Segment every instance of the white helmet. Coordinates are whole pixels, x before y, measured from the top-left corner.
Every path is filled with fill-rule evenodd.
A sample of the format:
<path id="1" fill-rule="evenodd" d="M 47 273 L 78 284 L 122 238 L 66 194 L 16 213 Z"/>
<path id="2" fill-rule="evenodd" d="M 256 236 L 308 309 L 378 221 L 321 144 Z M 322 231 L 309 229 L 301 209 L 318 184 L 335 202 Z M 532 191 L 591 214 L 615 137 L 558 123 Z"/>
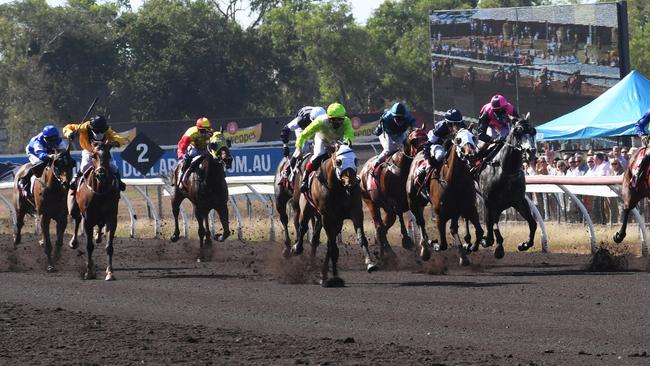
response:
<path id="1" fill-rule="evenodd" d="M 317 118 L 322 115 L 325 115 L 326 113 L 325 109 L 322 107 L 313 107 L 310 113 L 310 120 L 313 121 Z"/>

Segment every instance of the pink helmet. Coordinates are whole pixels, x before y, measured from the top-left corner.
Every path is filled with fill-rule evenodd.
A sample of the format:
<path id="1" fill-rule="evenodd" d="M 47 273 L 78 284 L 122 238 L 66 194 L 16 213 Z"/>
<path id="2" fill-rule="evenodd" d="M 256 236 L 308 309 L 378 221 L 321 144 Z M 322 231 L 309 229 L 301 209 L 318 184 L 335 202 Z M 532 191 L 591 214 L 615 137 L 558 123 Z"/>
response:
<path id="1" fill-rule="evenodd" d="M 504 96 L 497 94 L 492 97 L 491 101 L 491 105 L 494 111 L 495 110 L 500 110 L 505 107 L 508 103 L 508 102 Z"/>

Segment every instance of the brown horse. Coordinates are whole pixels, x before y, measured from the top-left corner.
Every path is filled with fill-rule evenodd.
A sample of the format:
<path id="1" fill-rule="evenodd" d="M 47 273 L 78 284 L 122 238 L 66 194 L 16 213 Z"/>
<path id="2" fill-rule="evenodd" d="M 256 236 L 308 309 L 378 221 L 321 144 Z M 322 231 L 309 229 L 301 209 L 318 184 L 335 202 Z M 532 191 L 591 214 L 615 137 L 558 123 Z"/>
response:
<path id="1" fill-rule="evenodd" d="M 82 218 L 86 236 L 87 264 L 84 279 L 96 279 L 94 262 L 92 258 L 94 247 L 93 233 L 96 226 L 99 233 L 105 226 L 107 237 L 105 249 L 107 256 L 106 281 L 115 280 L 112 264 L 113 244 L 117 223 L 118 208 L 120 196 L 119 181 L 110 166 L 111 159 L 110 150 L 113 145 L 102 143 L 93 143 L 94 149 L 91 160 L 92 166 L 83 175 L 83 179 L 79 179 L 77 190 L 69 203 L 71 216 L 74 222 L 74 233 L 69 245 L 73 248 L 77 246 L 77 232 Z M 97 240 L 98 244 L 101 239 L 99 234 Z"/>
<path id="2" fill-rule="evenodd" d="M 477 251 L 483 235 L 476 207 L 476 197 L 474 180 L 470 170 L 471 163 L 469 159 L 475 154 L 476 148 L 471 133 L 466 129 L 461 129 L 454 138 L 454 142 L 448 151 L 445 164 L 441 169 L 440 180 L 431 178 L 431 174 L 427 175 L 429 180 L 424 183 L 429 192 L 430 201 L 436 215 L 439 238 L 439 243 L 434 246 L 436 251 L 447 249 L 446 226 L 447 221 L 451 220 L 450 230 L 458 247 L 461 265 L 468 265 L 469 261 L 466 255 L 468 251 Z M 423 210 L 428 203 L 419 192 L 420 188 L 414 184 L 417 173 L 417 167 L 424 158 L 423 154 L 419 153 L 412 164 L 406 187 L 408 198 L 409 206 L 414 215 L 421 234 L 421 258 L 427 261 L 430 257 L 430 244 L 426 231 Z M 458 221 L 461 216 L 470 221 L 475 226 L 476 241 L 472 246 L 468 243 L 462 244 L 458 234 Z"/>
<path id="3" fill-rule="evenodd" d="M 581 93 L 582 85 L 586 78 L 584 75 L 576 75 L 574 74 L 569 77 L 564 83 L 563 88 L 567 89 L 568 93 L 575 96 L 576 95 L 580 95 Z"/>
<path id="4" fill-rule="evenodd" d="M 48 263 L 47 272 L 55 272 L 54 265 L 60 257 L 60 250 L 63 244 L 63 237 L 67 224 L 67 218 L 68 212 L 66 204 L 66 197 L 75 163 L 70 155 L 69 148 L 61 152 L 57 152 L 47 164 L 40 177 L 36 177 L 33 189 L 33 202 L 20 194 L 18 187 L 18 181 L 32 164 L 25 164 L 16 175 L 14 187 L 14 205 L 17 221 L 14 245 L 18 245 L 21 240 L 21 230 L 24 224 L 24 218 L 26 214 L 38 214 L 42 239 L 39 242 L 44 248 Z M 51 220 L 56 221 L 56 237 L 54 258 L 52 254 L 52 248 L 49 229 Z"/>
<path id="5" fill-rule="evenodd" d="M 414 156 L 421 150 L 426 138 L 426 134 L 423 129 L 419 128 L 411 132 L 405 142 L 403 151 L 399 151 L 392 155 L 385 163 L 385 168 L 378 173 L 375 182 L 373 182 L 372 172 L 377 156 L 370 158 L 362 168 L 360 176 L 362 197 L 371 214 L 376 231 L 375 239 L 380 248 L 380 258 L 384 259 L 385 250 L 393 258 L 395 255 L 385 235 L 398 217 L 399 219 L 402 237 L 402 247 L 408 250 L 412 249 L 413 244 L 409 235 L 402 215 L 409 210 L 405 188 L 408 175 Z M 382 220 L 381 212 L 382 208 L 385 213 Z"/>
<path id="6" fill-rule="evenodd" d="M 277 169 L 274 180 L 275 186 L 275 203 L 276 209 L 280 216 L 280 220 L 283 226 L 285 239 L 283 253 L 285 257 L 290 255 L 291 251 L 291 240 L 289 235 L 288 224 L 289 218 L 287 212 L 287 204 L 291 204 L 293 220 L 296 233 L 299 231 L 299 222 L 300 208 L 299 204 L 300 198 L 300 193 L 299 188 L 304 168 L 311 154 L 306 154 L 301 163 L 297 164 L 291 181 L 282 178 L 282 173 L 289 161 L 286 157 L 281 161 Z M 320 243 L 320 233 L 322 226 L 315 215 L 312 225 L 313 230 L 311 242 L 314 248 Z"/>
<path id="7" fill-rule="evenodd" d="M 307 230 L 307 226 L 311 218 L 315 215 L 320 215 L 322 224 L 327 236 L 327 252 L 322 266 L 321 283 L 323 287 L 337 287 L 344 286 L 344 281 L 338 277 L 337 263 L 339 254 L 337 243 L 337 236 L 341 231 L 344 219 L 351 219 L 355 228 L 357 239 L 357 244 L 361 247 L 365 260 L 366 267 L 368 272 L 376 271 L 377 267 L 370 258 L 368 243 L 363 230 L 363 211 L 361 199 L 361 193 L 357 176 L 357 157 L 348 145 L 340 145 L 330 158 L 323 161 L 322 165 L 314 174 L 307 192 L 301 196 L 298 240 L 293 249 L 294 253 L 301 254 L 303 250 L 303 238 Z M 329 265 L 330 259 L 332 266 L 332 278 L 328 278 Z M 316 248 L 312 246 L 312 254 Z"/>
<path id="8" fill-rule="evenodd" d="M 638 203 L 644 198 L 650 198 L 650 174 L 647 172 L 643 172 L 643 180 L 637 182 L 636 187 L 632 187 L 630 183 L 634 174 L 634 170 L 640 163 L 649 147 L 647 147 L 638 150 L 630 160 L 628 166 L 623 175 L 623 181 L 621 185 L 621 190 L 623 201 L 623 205 L 622 222 L 620 230 L 616 232 L 613 238 L 614 242 L 621 243 L 626 235 L 627 224 L 630 211 L 637 207 Z"/>
<path id="9" fill-rule="evenodd" d="M 209 259 L 208 255 L 211 244 L 211 234 L 209 224 L 209 212 L 213 209 L 217 212 L 223 229 L 223 233 L 214 235 L 214 240 L 223 241 L 230 236 L 228 207 L 227 206 L 229 196 L 225 170 L 230 167 L 232 160 L 229 148 L 224 145 L 217 146 L 212 143 L 208 143 L 208 152 L 198 156 L 193 164 L 199 167 L 188 175 L 186 189 L 179 189 L 177 182 L 179 164 L 174 173 L 172 181 L 175 188 L 171 202 L 175 225 L 174 232 L 170 240 L 175 243 L 179 238 L 180 233 L 178 218 L 182 201 L 187 198 L 192 202 L 196 219 L 198 223 L 198 233 L 200 245 L 200 253 L 196 261 L 200 262 Z"/>

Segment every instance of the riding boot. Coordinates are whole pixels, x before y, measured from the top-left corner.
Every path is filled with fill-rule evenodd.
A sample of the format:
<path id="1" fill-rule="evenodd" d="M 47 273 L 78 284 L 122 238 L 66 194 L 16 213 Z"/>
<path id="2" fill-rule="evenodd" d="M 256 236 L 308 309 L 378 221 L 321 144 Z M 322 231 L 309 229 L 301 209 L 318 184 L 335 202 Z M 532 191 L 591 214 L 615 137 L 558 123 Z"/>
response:
<path id="1" fill-rule="evenodd" d="M 485 144 L 480 148 L 479 149 L 474 157 L 475 164 L 470 170 L 471 173 L 474 174 L 480 171 L 484 159 L 488 153 L 489 148 L 488 150 L 489 145 Z"/>
<path id="2" fill-rule="evenodd" d="M 178 183 L 178 187 L 181 189 L 185 189 L 185 185 L 187 177 L 186 176 L 191 163 L 191 159 L 187 156 L 185 156 L 182 161 L 181 166 Z"/>
<path id="3" fill-rule="evenodd" d="M 292 156 L 289 161 L 287 165 L 281 174 L 282 178 L 287 179 L 289 179 L 294 168 L 297 160 L 295 156 Z"/>
<path id="4" fill-rule="evenodd" d="M 311 173 L 315 170 L 314 166 L 310 160 L 306 165 L 305 171 L 303 177 L 300 187 L 300 192 L 303 193 L 307 192 L 309 188 L 309 177 Z"/>
<path id="5" fill-rule="evenodd" d="M 385 161 L 388 155 L 389 154 L 380 154 L 377 158 L 375 162 L 371 171 L 371 177 L 374 178 L 378 167 Z"/>
<path id="6" fill-rule="evenodd" d="M 440 180 L 441 176 L 441 170 L 443 165 L 443 161 L 439 161 L 435 159 L 431 159 L 429 163 L 431 168 L 432 170 L 433 168 L 433 178 L 437 180 Z"/>
<path id="7" fill-rule="evenodd" d="M 80 171 L 78 171 L 71 181 L 70 184 L 70 194 L 74 196 L 74 192 L 76 192 L 77 186 L 81 178 L 82 174 L 82 172 Z"/>

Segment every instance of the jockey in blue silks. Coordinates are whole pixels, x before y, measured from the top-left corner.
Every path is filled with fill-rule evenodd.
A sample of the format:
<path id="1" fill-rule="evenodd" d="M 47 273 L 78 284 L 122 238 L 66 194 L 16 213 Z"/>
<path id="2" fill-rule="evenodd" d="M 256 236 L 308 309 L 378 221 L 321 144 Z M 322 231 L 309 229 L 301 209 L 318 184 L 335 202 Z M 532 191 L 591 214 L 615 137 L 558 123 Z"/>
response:
<path id="1" fill-rule="evenodd" d="M 416 128 L 416 120 L 410 113 L 407 108 L 403 103 L 399 102 L 393 105 L 390 110 L 386 111 L 381 117 L 378 124 L 373 133 L 378 136 L 383 149 L 376 160 L 371 173 L 373 177 L 378 166 L 401 147 L 408 136 L 410 130 Z"/>
<path id="2" fill-rule="evenodd" d="M 39 177 L 50 160 L 57 151 L 64 151 L 67 147 L 67 143 L 61 137 L 57 128 L 52 125 L 46 125 L 40 133 L 31 139 L 25 150 L 28 156 L 31 167 L 25 171 L 25 175 L 19 180 L 19 185 L 23 192 L 23 195 L 27 193 L 30 181 L 32 175 Z"/>

